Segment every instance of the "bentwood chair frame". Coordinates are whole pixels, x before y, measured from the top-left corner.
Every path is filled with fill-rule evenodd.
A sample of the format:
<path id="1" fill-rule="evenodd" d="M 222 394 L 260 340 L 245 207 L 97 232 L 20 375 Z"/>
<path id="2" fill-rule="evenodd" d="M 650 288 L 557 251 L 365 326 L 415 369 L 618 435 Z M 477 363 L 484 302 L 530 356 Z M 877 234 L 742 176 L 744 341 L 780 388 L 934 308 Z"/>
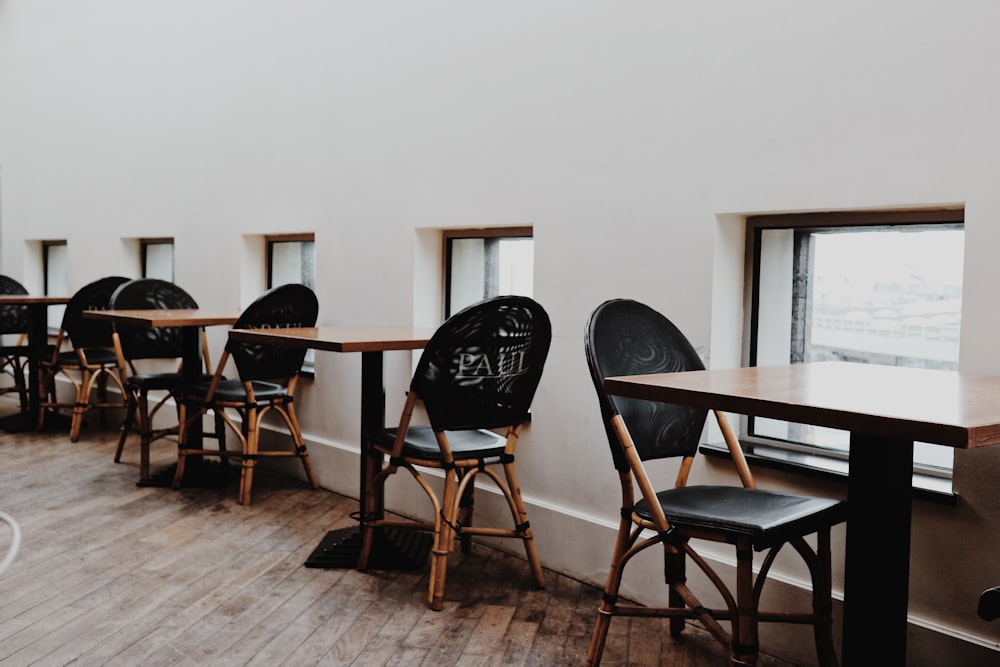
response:
<path id="1" fill-rule="evenodd" d="M 128 435 L 138 433 L 140 440 L 140 480 L 147 480 L 150 475 L 150 446 L 153 441 L 179 435 L 179 421 L 156 429 L 155 422 L 160 409 L 176 400 L 176 396 L 185 381 L 181 360 L 183 356 L 183 332 L 181 327 L 150 327 L 116 324 L 113 336 L 120 380 L 125 388 L 127 403 L 114 459 L 115 463 L 120 462 Z M 119 286 L 111 296 L 111 307 L 117 309 L 195 309 L 199 306 L 190 294 L 178 285 L 161 279 L 145 278 L 129 281 Z M 207 382 L 213 376 L 206 333 L 202 330 L 201 335 L 204 372 L 200 379 Z M 176 368 L 170 371 L 151 371 L 153 363 L 162 366 L 161 362 L 173 362 Z M 155 400 L 149 402 L 152 391 Z M 224 440 L 219 446 L 224 449 Z"/>
<path id="2" fill-rule="evenodd" d="M 111 296 L 115 289 L 130 279 L 118 276 L 109 276 L 94 281 L 77 290 L 66 305 L 61 326 L 57 335 L 52 358 L 41 361 L 39 384 L 40 407 L 38 418 L 38 429 L 43 429 L 47 412 L 72 407 L 70 441 L 78 441 L 85 413 L 93 409 L 124 409 L 126 404 L 125 398 L 126 392 L 117 373 L 117 356 L 114 350 L 113 325 L 109 322 L 83 318 L 83 311 L 109 309 Z M 59 402 L 56 379 L 59 375 L 64 377 L 74 386 L 74 403 Z M 113 398 L 108 391 L 108 381 L 116 385 L 121 393 L 118 399 Z M 67 343 L 71 350 L 62 350 Z"/>
<path id="3" fill-rule="evenodd" d="M 447 561 L 456 539 L 460 538 L 463 551 L 469 551 L 473 535 L 522 539 L 535 585 L 544 588 L 544 578 L 515 470 L 515 449 L 529 412 L 551 342 L 551 323 L 539 303 L 522 296 L 503 296 L 479 302 L 455 314 L 437 329 L 421 354 L 396 428 L 366 431 L 363 461 L 365 481 L 362 514 L 362 546 L 358 567 L 365 570 L 372 552 L 375 531 L 389 526 L 434 533 L 427 601 L 432 610 L 443 608 Z M 386 483 L 401 468 L 408 471 L 432 503 L 433 521 L 392 518 L 380 513 Z M 511 528 L 473 525 L 474 487 L 478 475 L 486 476 L 502 492 L 514 522 Z M 419 470 L 420 468 L 444 471 L 443 491 L 440 498 Z M 430 425 L 412 424 L 414 410 L 422 400 Z M 381 468 L 387 455 L 388 466 Z"/>
<path id="4" fill-rule="evenodd" d="M 241 459 L 240 504 L 250 505 L 254 470 L 259 457 L 297 457 L 301 460 L 307 480 L 314 489 L 318 487 L 293 403 L 295 392 L 306 352 L 305 348 L 244 342 L 229 338 L 211 380 L 184 386 L 179 396 L 181 429 L 178 448 L 178 458 L 173 488 L 181 487 L 187 457 L 194 455 L 220 456 L 224 460 L 233 457 Z M 312 289 L 300 284 L 288 284 L 268 290 L 244 310 L 234 325 L 235 329 L 247 329 L 315 326 L 318 314 L 318 301 Z M 190 446 L 189 439 L 192 424 L 210 411 L 214 412 L 238 438 L 241 444 L 241 452 Z M 292 438 L 292 448 L 280 450 L 260 450 L 260 423 L 270 411 L 280 415 Z M 223 373 L 230 358 L 234 361 L 239 377 L 227 380 Z M 241 421 L 235 421 L 228 411 L 236 412 Z"/>
<path id="5" fill-rule="evenodd" d="M 585 347 L 592 379 L 597 391 L 609 445 L 621 485 L 620 522 L 608 576 L 588 654 L 588 665 L 599 665 L 611 619 L 617 616 L 668 617 L 671 634 L 679 636 L 687 620 L 700 622 L 720 644 L 729 649 L 731 665 L 756 665 L 759 650 L 758 625 L 761 621 L 812 625 L 819 665 L 837 665 L 832 632 L 831 527 L 847 519 L 845 501 L 758 490 L 739 442 L 722 413 L 714 413 L 743 486 L 711 486 L 687 485 L 706 421 L 708 410 L 615 396 L 604 391 L 604 377 L 705 369 L 700 357 L 680 331 L 664 316 L 645 305 L 623 298 L 602 303 L 592 314 L 587 324 Z M 785 544 L 792 546 L 810 570 L 813 608 L 806 612 L 760 610 L 761 592 L 775 558 Z M 654 547 L 663 548 L 668 607 L 650 607 L 625 604 L 618 596 L 625 568 L 637 554 Z M 729 588 L 724 579 L 694 547 L 696 539 L 735 545 L 737 561 L 735 589 Z M 706 607 L 686 583 L 686 561 L 693 562 L 711 582 L 725 604 L 723 608 Z M 657 491 L 644 466 L 646 461 L 675 457 L 681 459 L 673 489 Z M 754 576 L 754 551 L 767 552 Z M 817 548 L 813 549 L 804 538 L 815 533 Z"/>
<path id="6" fill-rule="evenodd" d="M 29 391 L 25 376 L 29 351 L 26 341 L 30 320 L 27 306 L 18 304 L 0 304 L 0 336 L 16 337 L 15 343 L 5 342 L 0 347 L 0 370 L 11 376 L 12 384 L 0 388 L 0 394 L 18 393 L 21 413 L 27 412 L 29 403 L 28 398 Z M 0 295 L 27 295 L 29 291 L 20 283 L 7 275 L 0 275 Z"/>

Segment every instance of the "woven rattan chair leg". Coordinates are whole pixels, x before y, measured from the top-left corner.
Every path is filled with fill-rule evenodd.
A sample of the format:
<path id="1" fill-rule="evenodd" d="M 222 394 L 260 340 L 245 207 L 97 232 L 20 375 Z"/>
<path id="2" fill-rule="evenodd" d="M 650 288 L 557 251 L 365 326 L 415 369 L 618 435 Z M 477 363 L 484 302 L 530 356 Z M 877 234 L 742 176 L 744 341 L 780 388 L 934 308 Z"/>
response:
<path id="1" fill-rule="evenodd" d="M 443 608 L 443 602 L 446 579 L 448 556 L 454 543 L 456 535 L 453 526 L 458 515 L 457 500 L 457 490 L 458 482 L 456 470 L 446 470 L 443 497 L 440 505 L 448 520 L 436 521 L 437 529 L 431 555 L 432 563 L 429 583 L 428 600 L 429 605 L 432 610 L 439 611 Z"/>
<path id="2" fill-rule="evenodd" d="M 610 610 L 612 606 L 603 601 L 599 609 L 597 619 L 588 650 L 586 664 L 590 667 L 596 667 L 600 665 L 607 636 L 612 616 Z"/>

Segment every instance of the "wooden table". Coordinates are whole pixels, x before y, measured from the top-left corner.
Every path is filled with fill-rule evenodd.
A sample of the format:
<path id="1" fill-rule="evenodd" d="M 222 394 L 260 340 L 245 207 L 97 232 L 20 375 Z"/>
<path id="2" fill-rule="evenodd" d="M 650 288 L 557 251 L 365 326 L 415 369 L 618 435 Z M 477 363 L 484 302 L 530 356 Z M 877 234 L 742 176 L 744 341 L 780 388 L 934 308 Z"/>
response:
<path id="1" fill-rule="evenodd" d="M 385 426 L 385 403 L 383 353 L 387 351 L 403 351 L 423 348 L 436 329 L 405 326 L 324 326 L 308 328 L 241 330 L 230 330 L 230 338 L 251 342 L 296 346 L 336 352 L 362 354 L 361 386 L 361 452 L 364 456 L 364 431 L 369 428 L 381 428 Z M 357 526 L 329 532 L 306 561 L 306 567 L 338 568 L 355 567 L 360 551 L 360 535 Z M 420 554 L 426 544 L 411 542 L 414 531 L 399 531 L 399 536 L 386 529 L 373 551 L 369 564 L 369 569 L 410 569 L 417 560 L 422 564 L 426 554 Z M 359 498 L 364 499 L 363 461 Z"/>
<path id="2" fill-rule="evenodd" d="M 0 295 L 0 305 L 27 305 L 29 318 L 28 347 L 29 376 L 28 381 L 28 412 L 6 418 L 3 422 L 3 429 L 13 432 L 19 432 L 33 429 L 37 427 L 40 401 L 39 374 L 40 362 L 48 348 L 48 307 L 52 305 L 61 305 L 69 302 L 70 296 Z"/>
<path id="3" fill-rule="evenodd" d="M 835 362 L 821 362 L 781 366 L 726 369 L 607 378 L 604 387 L 612 394 L 848 430 L 850 437 L 844 619 L 842 663 L 852 658 L 859 664 L 871 654 L 871 647 L 879 647 L 879 665 L 905 665 L 913 450 L 914 440 L 964 449 L 1000 444 L 1000 376 Z"/>
<path id="4" fill-rule="evenodd" d="M 183 359 L 183 371 L 188 378 L 197 379 L 202 371 L 200 331 L 202 327 L 217 325 L 233 325 L 239 317 L 239 311 L 224 309 L 218 310 L 197 308 L 199 309 L 142 309 L 130 310 L 122 309 L 88 310 L 83 313 L 85 318 L 104 320 L 123 325 L 146 327 L 180 327 L 182 331 Z"/>
<path id="5" fill-rule="evenodd" d="M 203 364 L 201 353 L 202 346 L 201 329 L 206 326 L 223 325 L 232 326 L 237 320 L 241 312 L 228 309 L 199 309 L 121 309 L 87 310 L 82 313 L 86 318 L 110 321 L 116 324 L 145 327 L 179 327 L 182 331 L 182 372 L 187 379 L 196 380 L 201 376 Z M 200 486 L 214 486 L 225 482 L 224 476 L 200 470 L 198 466 L 201 457 L 191 457 L 191 474 L 185 467 L 185 484 Z M 139 483 L 144 486 L 163 486 L 172 483 L 172 473 L 168 470 Z M 201 422 L 196 420 L 189 431 L 189 441 L 197 449 L 202 437 Z"/>

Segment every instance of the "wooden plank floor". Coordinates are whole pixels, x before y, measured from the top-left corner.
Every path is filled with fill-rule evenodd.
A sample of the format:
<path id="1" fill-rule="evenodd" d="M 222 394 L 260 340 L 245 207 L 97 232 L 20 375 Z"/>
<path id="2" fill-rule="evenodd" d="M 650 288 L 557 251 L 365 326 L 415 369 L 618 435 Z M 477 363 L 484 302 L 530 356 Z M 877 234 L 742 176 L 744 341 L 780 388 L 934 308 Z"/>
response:
<path id="1" fill-rule="evenodd" d="M 434 665 L 583 665 L 600 595 L 598 589 L 547 571 L 547 590 L 534 591 L 525 561 L 478 545 L 469 555 L 455 554 L 450 564 L 446 608 L 440 612 L 429 611 L 423 603 L 428 573 L 313 569 L 302 564 L 328 530 L 353 525 L 348 513 L 358 508 L 355 500 L 323 490 L 313 491 L 294 480 L 263 472 L 255 482 L 253 506 L 238 506 L 235 490 L 137 488 L 138 452 L 133 441 L 120 465 L 112 463 L 117 431 L 86 424 L 79 443 L 70 443 L 65 432 L 0 435 L 0 509 L 16 518 L 24 532 L 21 550 L 12 567 L 0 576 L 0 665 L 144 665 L 290 665 Z M 671 639 L 662 622 L 652 619 L 614 619 L 603 665 L 726 665 L 726 654 L 703 630 L 692 626 L 681 639 Z M 154 453 L 154 469 L 170 461 L 170 443 L 161 442 Z M 786 663 L 765 656 L 760 663 L 768 667 L 788 667 Z M 10 535 L 0 523 L 0 549 L 6 550 Z M 2 398 L 0 414 L 9 413 L 14 403 Z"/>

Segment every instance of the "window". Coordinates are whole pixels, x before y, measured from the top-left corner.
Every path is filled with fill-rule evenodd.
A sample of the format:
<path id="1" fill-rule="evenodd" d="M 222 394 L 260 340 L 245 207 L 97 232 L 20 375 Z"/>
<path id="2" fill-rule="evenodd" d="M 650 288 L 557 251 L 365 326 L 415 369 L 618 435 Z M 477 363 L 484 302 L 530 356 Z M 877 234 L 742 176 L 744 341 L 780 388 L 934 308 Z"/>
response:
<path id="1" fill-rule="evenodd" d="M 267 237 L 267 289 L 289 283 L 301 283 L 315 290 L 315 257 L 314 240 L 312 234 L 301 235 L 271 236 Z"/>
<path id="2" fill-rule="evenodd" d="M 531 297 L 533 292 L 533 246 L 532 229 L 529 227 L 465 230 L 449 230 L 445 232 L 445 318 L 467 306 L 493 296 L 514 294 Z"/>
<path id="3" fill-rule="evenodd" d="M 44 284 L 43 289 L 45 295 L 54 296 L 70 296 L 68 272 L 68 248 L 65 240 L 59 241 L 43 241 L 42 246 L 42 257 Z M 65 305 L 48 306 L 48 323 L 51 330 L 59 329 L 65 309 Z"/>
<path id="4" fill-rule="evenodd" d="M 749 365 L 761 365 L 829 360 L 957 370 L 959 345 L 964 244 L 963 211 L 957 210 L 934 211 L 849 213 L 756 216 L 748 219 L 748 240 L 753 259 Z M 745 424 L 748 451 L 758 456 L 821 469 L 845 471 L 848 457 L 849 432 L 752 417 Z M 949 492 L 953 458 L 951 448 L 915 442 L 914 465 L 918 485 Z"/>
<path id="5" fill-rule="evenodd" d="M 301 283 L 315 290 L 315 257 L 314 236 L 309 234 L 266 236 L 267 268 L 267 289 L 290 283 Z M 314 373 L 315 350 L 311 348 L 307 350 L 303 366 L 303 373 Z"/>
<path id="6" fill-rule="evenodd" d="M 141 273 L 144 278 L 156 278 L 170 282 L 174 282 L 174 246 L 173 239 L 167 238 L 160 238 L 156 239 L 140 239 L 141 257 Z"/>

